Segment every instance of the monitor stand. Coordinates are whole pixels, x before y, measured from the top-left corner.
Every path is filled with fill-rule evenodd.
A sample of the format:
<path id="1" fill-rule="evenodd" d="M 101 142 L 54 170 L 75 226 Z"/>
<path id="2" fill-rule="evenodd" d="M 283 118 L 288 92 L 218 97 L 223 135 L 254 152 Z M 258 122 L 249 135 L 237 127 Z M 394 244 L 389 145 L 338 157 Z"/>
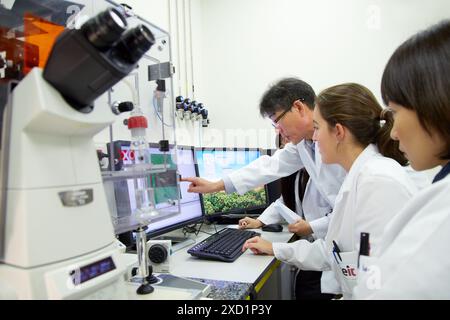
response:
<path id="1" fill-rule="evenodd" d="M 154 240 L 170 240 L 172 244 L 172 252 L 176 252 L 188 246 L 193 245 L 197 242 L 193 239 L 186 236 L 179 237 L 175 236 L 171 236 L 163 235 L 165 236 L 161 236 L 151 239 Z"/>

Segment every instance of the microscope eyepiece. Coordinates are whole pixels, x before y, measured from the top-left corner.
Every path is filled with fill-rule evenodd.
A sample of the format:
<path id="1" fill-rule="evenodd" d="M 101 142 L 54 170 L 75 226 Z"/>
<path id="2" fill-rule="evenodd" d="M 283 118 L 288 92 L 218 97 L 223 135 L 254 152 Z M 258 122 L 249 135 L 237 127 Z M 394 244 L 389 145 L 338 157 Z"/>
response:
<path id="1" fill-rule="evenodd" d="M 127 29 L 127 21 L 117 9 L 113 8 L 109 8 L 96 16 L 88 20 L 81 28 L 81 30 L 85 35 L 90 43 L 98 49 L 103 51 L 106 50 L 119 40 L 122 34 Z"/>
<path id="2" fill-rule="evenodd" d="M 152 33 L 146 26 L 142 25 L 138 25 L 138 26 L 129 30 L 124 34 L 114 50 L 114 54 L 129 63 L 133 64 L 137 62 L 151 47 L 155 43 L 155 39 Z"/>
<path id="3" fill-rule="evenodd" d="M 137 61 L 154 45 L 155 39 L 149 28 L 141 24 L 127 30 L 128 24 L 124 15 L 118 8 L 109 8 L 88 20 L 80 29 L 66 29 L 56 40 L 48 59 L 43 74 L 44 78 L 58 90 L 72 107 L 80 112 L 87 113 L 93 111 L 93 101 L 136 68 Z"/>

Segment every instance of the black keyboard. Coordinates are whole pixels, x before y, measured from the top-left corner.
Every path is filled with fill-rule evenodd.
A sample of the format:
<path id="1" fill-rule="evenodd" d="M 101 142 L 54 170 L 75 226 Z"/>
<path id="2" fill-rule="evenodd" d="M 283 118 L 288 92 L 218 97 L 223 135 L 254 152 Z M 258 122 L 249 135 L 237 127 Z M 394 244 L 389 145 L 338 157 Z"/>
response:
<path id="1" fill-rule="evenodd" d="M 259 236 L 259 233 L 253 231 L 227 228 L 225 228 L 190 248 L 187 252 L 194 256 L 205 259 L 218 260 L 228 262 L 233 262 L 243 253 L 242 248 L 245 241 L 255 236 Z"/>

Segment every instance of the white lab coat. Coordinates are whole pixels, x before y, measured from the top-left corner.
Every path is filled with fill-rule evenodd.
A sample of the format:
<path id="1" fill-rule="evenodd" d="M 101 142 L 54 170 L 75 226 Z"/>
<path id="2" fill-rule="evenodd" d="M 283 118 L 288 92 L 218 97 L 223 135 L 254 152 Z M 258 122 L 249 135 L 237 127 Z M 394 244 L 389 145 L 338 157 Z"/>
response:
<path id="1" fill-rule="evenodd" d="M 416 171 L 409 165 L 404 167 L 409 177 L 412 179 L 419 191 L 430 186 L 432 183 L 433 178 L 436 173 L 435 170 L 417 171 Z"/>
<path id="2" fill-rule="evenodd" d="M 302 206 L 299 195 L 299 186 L 300 172 L 297 172 L 294 184 L 295 212 L 299 217 L 299 219 L 304 219 L 309 222 L 312 230 L 313 230 L 313 234 L 307 237 L 303 237 L 306 239 L 314 240 L 318 238 L 324 238 L 327 232 L 328 224 L 329 217 L 327 217 L 328 212 L 332 210 L 330 206 L 328 211 L 322 210 L 307 210 L 303 211 Z M 284 222 L 284 219 L 277 209 L 274 202 L 268 206 L 258 218 L 264 225 Z M 280 196 L 278 201 L 284 204 L 283 196 Z M 315 188 L 314 184 L 313 182 L 309 188 Z M 321 198 L 319 194 L 319 200 Z M 303 218 L 302 213 L 304 216 Z"/>
<path id="3" fill-rule="evenodd" d="M 271 224 L 282 222 L 285 221 L 281 215 L 278 211 L 275 206 L 275 202 L 273 202 L 264 210 L 258 218 L 264 225 Z M 302 214 L 297 212 L 302 212 L 300 199 L 299 198 L 299 184 L 300 172 L 297 172 L 294 184 L 295 202 L 295 211 L 300 218 L 302 218 Z M 283 197 L 284 196 L 280 196 L 277 201 L 279 201 L 285 205 Z"/>
<path id="4" fill-rule="evenodd" d="M 317 240 L 312 243 L 302 240 L 292 243 L 273 243 L 274 254 L 278 259 L 295 265 L 301 269 L 323 271 L 332 270 L 335 281 L 331 281 L 328 273 L 323 273 L 321 284 L 323 293 L 343 293 L 345 298 L 351 298 L 351 289 L 346 289 L 340 276 L 341 272 L 336 263 L 332 254 L 332 240 L 336 241 L 342 253 L 353 253 L 359 251 L 360 232 L 370 232 L 371 250 L 375 250 L 379 244 L 384 226 L 404 205 L 418 189 L 409 177 L 405 169 L 392 159 L 384 157 L 379 153 L 375 145 L 369 145 L 354 162 L 338 194 L 326 238 Z"/>
<path id="5" fill-rule="evenodd" d="M 354 292 L 354 299 L 450 299 L 450 256 L 449 252 L 450 236 L 450 174 L 440 181 L 419 192 L 387 226 L 380 245 L 378 257 L 369 257 L 370 265 L 373 270 L 364 277 L 360 278 Z"/>
<path id="6" fill-rule="evenodd" d="M 333 208 L 336 196 L 343 181 L 346 174 L 342 167 L 334 164 L 332 165 L 322 164 L 320 153 L 316 150 L 314 159 L 303 139 L 302 141 L 296 145 L 289 143 L 281 150 L 277 150 L 273 156 L 263 156 L 255 160 L 245 167 L 229 174 L 228 177 L 239 194 L 243 194 L 254 187 L 265 184 L 280 178 L 290 175 L 304 167 L 308 172 L 310 176 L 304 195 L 303 203 L 300 205 L 298 198 L 298 190 L 296 193 L 296 211 L 301 217 L 303 211 L 306 219 L 310 224 L 316 238 L 324 238 L 327 231 L 330 218 L 329 214 Z M 268 208 L 270 216 L 273 214 L 272 208 Z"/>

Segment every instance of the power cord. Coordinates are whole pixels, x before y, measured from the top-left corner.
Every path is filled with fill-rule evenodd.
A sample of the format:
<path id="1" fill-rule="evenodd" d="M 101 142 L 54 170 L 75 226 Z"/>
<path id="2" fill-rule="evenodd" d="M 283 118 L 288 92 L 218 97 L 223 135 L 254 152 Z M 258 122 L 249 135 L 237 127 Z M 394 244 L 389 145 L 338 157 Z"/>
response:
<path id="1" fill-rule="evenodd" d="M 183 233 L 193 233 L 197 232 L 197 228 L 195 227 L 198 225 L 194 224 L 196 225 L 192 225 L 183 227 Z"/>
<path id="2" fill-rule="evenodd" d="M 204 223 L 204 221 L 202 221 L 199 228 L 198 227 L 196 234 L 195 234 L 197 237 L 200 232 L 204 233 L 208 235 L 212 235 L 218 232 L 216 226 L 216 224 L 212 224 L 214 225 L 215 233 L 211 233 L 204 231 L 201 230 L 202 227 Z"/>

